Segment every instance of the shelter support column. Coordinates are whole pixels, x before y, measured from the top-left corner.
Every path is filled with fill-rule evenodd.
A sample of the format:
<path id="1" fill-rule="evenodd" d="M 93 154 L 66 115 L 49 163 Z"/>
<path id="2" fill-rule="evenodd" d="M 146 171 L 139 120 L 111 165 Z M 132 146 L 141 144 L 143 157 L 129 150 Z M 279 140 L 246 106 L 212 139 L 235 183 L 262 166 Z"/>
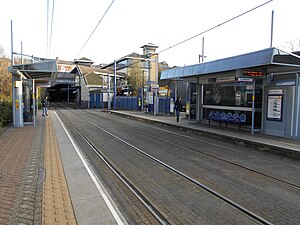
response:
<path id="1" fill-rule="evenodd" d="M 295 122 L 294 124 L 293 122 L 294 126 L 293 138 L 297 138 L 298 134 L 299 124 L 299 73 L 296 73 L 295 76 L 295 90 L 294 107 Z"/>
<path id="2" fill-rule="evenodd" d="M 14 76 L 13 83 L 13 91 L 12 95 L 13 105 L 13 123 L 14 127 L 21 127 L 23 126 L 23 122 L 22 105 L 22 83 L 21 76 L 19 75 L 12 75 Z"/>
<path id="3" fill-rule="evenodd" d="M 253 92 L 252 95 L 252 113 L 251 128 L 251 134 L 254 134 L 254 128 L 255 112 L 255 87 L 256 89 L 255 85 L 256 83 L 254 78 L 253 80 L 253 85 L 252 89 L 253 87 L 252 92 Z"/>
<path id="4" fill-rule="evenodd" d="M 202 89 L 203 91 L 203 86 L 202 84 L 201 86 L 197 80 L 196 89 L 197 94 L 196 105 L 196 119 L 197 121 L 201 121 L 203 117 L 203 111 L 202 107 L 203 101 L 203 96 Z"/>

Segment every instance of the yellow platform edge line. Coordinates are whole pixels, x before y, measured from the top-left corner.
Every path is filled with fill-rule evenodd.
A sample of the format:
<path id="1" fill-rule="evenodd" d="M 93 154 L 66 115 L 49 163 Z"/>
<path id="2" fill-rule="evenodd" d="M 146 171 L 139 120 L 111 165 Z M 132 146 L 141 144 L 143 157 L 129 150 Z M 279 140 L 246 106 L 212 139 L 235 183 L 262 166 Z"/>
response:
<path id="1" fill-rule="evenodd" d="M 44 156 L 45 177 L 43 188 L 42 217 L 42 225 L 57 224 L 76 225 L 76 219 L 73 208 L 64 172 L 56 137 L 51 118 L 51 113 L 50 116 L 45 118 L 46 119 L 45 132 L 44 150 L 45 158 Z"/>

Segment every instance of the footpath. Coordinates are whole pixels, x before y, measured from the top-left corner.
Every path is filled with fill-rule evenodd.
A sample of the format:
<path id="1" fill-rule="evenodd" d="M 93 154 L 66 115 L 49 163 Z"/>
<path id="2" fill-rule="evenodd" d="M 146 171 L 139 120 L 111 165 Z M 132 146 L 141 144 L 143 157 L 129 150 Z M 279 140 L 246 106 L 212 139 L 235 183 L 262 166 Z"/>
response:
<path id="1" fill-rule="evenodd" d="M 36 126 L 26 126 L 19 128 L 8 127 L 0 131 L 0 225 L 31 224 L 37 225 L 44 224 L 127 224 L 121 216 L 116 219 L 117 212 L 113 215 L 102 198 L 107 198 L 103 190 L 97 189 L 93 181 L 88 179 L 88 174 L 85 167 L 82 163 L 63 129 L 53 111 L 51 109 L 48 117 L 37 116 Z M 189 121 L 182 115 L 178 123 L 174 116 L 164 115 L 153 116 L 153 114 L 136 111 L 109 110 L 109 113 L 117 114 L 128 118 L 170 127 L 191 133 L 209 136 L 213 138 L 222 138 L 246 146 L 250 146 L 263 151 L 275 152 L 277 154 L 286 155 L 293 158 L 300 158 L 300 141 L 275 137 L 259 134 L 252 134 L 248 131 L 205 124 L 196 123 Z M 102 214 L 95 210 L 101 208 Z"/>
<path id="2" fill-rule="evenodd" d="M 71 225 L 76 224 L 75 216 L 73 210 L 67 184 L 65 177 L 59 150 L 54 129 L 50 117 L 37 118 L 36 126 L 26 126 L 18 128 L 10 127 L 3 129 L 0 134 L 0 225 L 23 225 L 58 224 L 62 224 Z"/>

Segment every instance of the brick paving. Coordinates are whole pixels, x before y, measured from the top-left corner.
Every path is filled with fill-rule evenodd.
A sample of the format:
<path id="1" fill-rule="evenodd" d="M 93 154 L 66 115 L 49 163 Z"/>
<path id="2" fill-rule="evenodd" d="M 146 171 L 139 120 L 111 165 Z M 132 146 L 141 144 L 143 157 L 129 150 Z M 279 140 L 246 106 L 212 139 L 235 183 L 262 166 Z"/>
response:
<path id="1" fill-rule="evenodd" d="M 29 225 L 52 224 L 62 224 L 71 225 L 76 224 L 75 217 L 72 206 L 57 144 L 57 143 L 50 116 L 43 118 L 38 118 L 35 126 L 30 125 L 18 128 L 10 127 L 0 130 L 0 225 Z"/>
<path id="2" fill-rule="evenodd" d="M 11 224 L 40 224 L 40 201 L 41 193 L 39 190 L 39 169 L 43 150 L 42 145 L 43 129 L 42 131 L 43 123 L 41 123 L 39 127 L 28 126 L 17 128 L 8 127 L 0 136 L 0 224 L 10 225 Z"/>

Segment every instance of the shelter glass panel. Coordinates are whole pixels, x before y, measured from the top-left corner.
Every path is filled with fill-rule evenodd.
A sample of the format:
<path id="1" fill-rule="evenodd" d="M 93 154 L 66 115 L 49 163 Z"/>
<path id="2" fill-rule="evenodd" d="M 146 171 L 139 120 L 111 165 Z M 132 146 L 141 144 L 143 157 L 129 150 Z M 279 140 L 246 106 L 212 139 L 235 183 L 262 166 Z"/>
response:
<path id="1" fill-rule="evenodd" d="M 28 79 L 22 81 L 23 89 L 23 106 L 22 104 L 23 112 L 23 122 L 26 123 L 34 123 L 34 109 L 35 105 L 34 98 L 34 80 Z"/>
<path id="2" fill-rule="evenodd" d="M 204 90 L 203 101 L 204 105 L 217 105 L 222 106 L 243 107 L 247 107 L 251 108 L 252 104 L 253 84 L 244 82 L 233 82 L 229 83 L 216 83 L 204 85 Z M 261 108 L 262 104 L 262 81 L 257 81 L 256 85 L 255 94 L 256 95 L 255 102 L 255 108 Z"/>

